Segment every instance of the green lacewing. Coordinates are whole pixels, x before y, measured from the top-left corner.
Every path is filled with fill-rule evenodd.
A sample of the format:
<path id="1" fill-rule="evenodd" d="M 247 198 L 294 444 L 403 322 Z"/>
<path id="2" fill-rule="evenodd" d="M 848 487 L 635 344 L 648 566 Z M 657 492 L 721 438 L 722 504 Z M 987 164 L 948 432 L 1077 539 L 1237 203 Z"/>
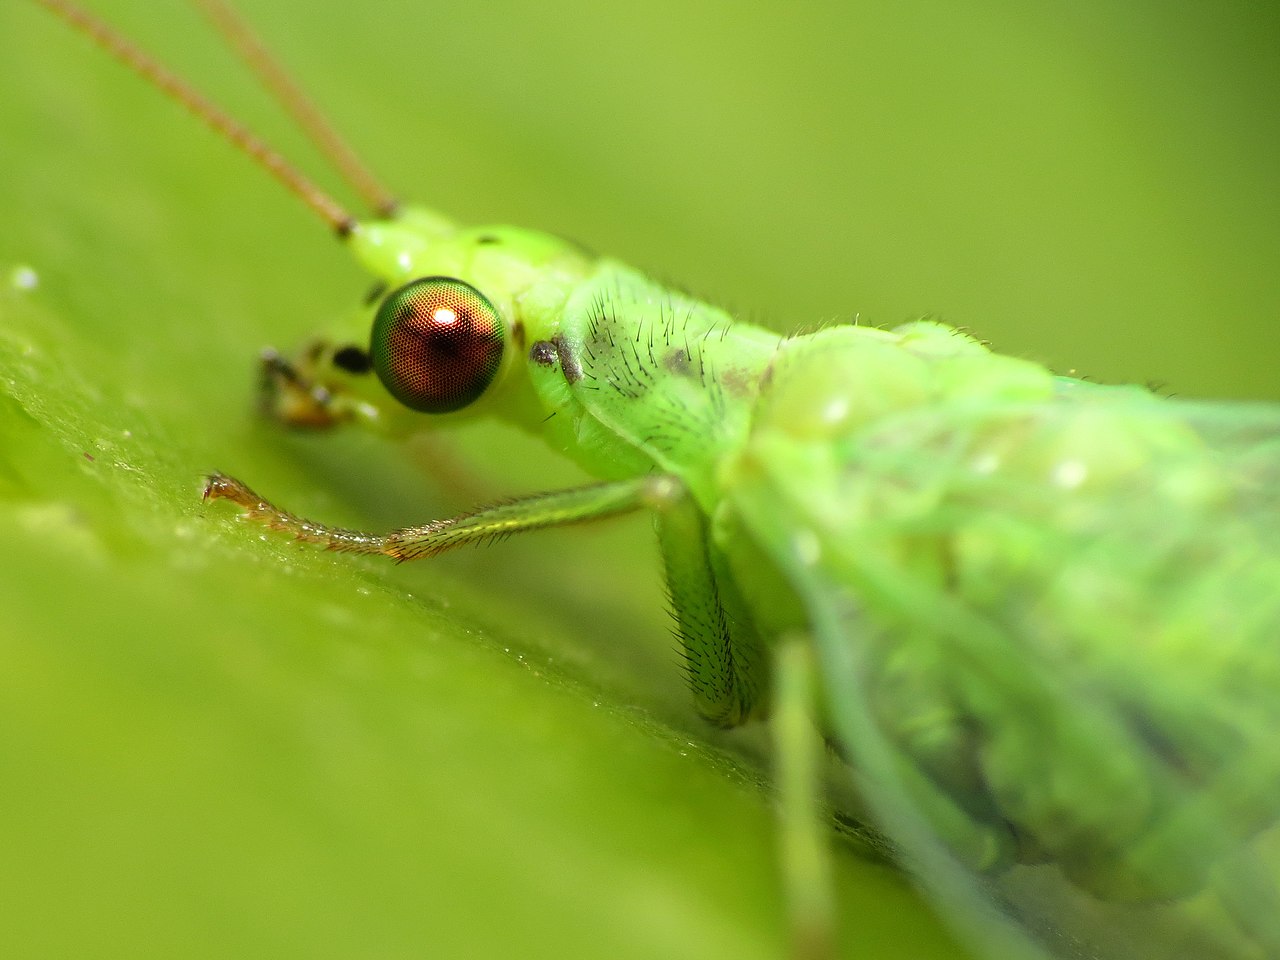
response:
<path id="1" fill-rule="evenodd" d="M 341 328 L 299 357 L 268 357 L 269 407 L 293 423 L 409 423 L 410 411 L 436 416 L 494 413 L 529 427 L 603 479 L 600 485 L 506 503 L 386 536 L 334 530 L 281 513 L 231 477 L 211 477 L 208 493 L 234 500 L 265 522 L 332 547 L 410 559 L 472 541 L 644 507 L 654 508 L 695 701 L 711 722 L 730 726 L 789 707 L 773 661 L 796 644 L 820 676 L 802 711 L 815 713 L 902 859 L 991 954 L 1265 956 L 1277 954 L 1272 842 L 1277 774 L 1268 746 L 1275 723 L 1277 600 L 1277 408 L 1265 405 L 1193 403 L 1056 376 L 1041 366 L 994 353 L 974 338 L 927 320 L 884 331 L 849 324 L 785 339 L 660 285 L 637 271 L 547 234 L 500 226 L 464 227 L 423 208 L 397 208 L 375 191 L 369 221 L 318 209 L 386 290 L 357 327 Z"/>

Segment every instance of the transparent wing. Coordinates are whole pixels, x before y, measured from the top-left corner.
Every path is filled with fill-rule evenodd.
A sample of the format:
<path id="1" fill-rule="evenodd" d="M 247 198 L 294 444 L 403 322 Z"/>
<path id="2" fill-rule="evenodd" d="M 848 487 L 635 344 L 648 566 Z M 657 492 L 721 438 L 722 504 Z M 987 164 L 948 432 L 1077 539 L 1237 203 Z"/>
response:
<path id="1" fill-rule="evenodd" d="M 991 957 L 1280 958 L 1280 489 L 1280 407 L 1162 401 L 1141 391 L 1062 383 L 1050 401 L 932 403 L 817 438 L 784 429 L 758 432 L 731 501 L 740 521 L 800 597 L 823 671 L 830 731 L 849 759 L 861 792 L 922 881 Z"/>

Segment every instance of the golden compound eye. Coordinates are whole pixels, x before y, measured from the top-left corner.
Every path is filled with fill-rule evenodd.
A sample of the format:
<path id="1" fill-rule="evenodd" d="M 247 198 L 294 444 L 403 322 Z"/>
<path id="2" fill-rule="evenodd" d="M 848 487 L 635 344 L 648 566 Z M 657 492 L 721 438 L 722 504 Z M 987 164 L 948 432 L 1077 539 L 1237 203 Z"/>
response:
<path id="1" fill-rule="evenodd" d="M 480 397 L 498 372 L 504 348 L 505 328 L 495 308 L 483 294 L 462 280 L 445 277 L 427 277 L 410 282 L 389 294 L 380 306 L 373 324 L 370 353 L 377 375 L 393 397 L 412 409 L 429 413 L 446 413 L 464 408 Z"/>

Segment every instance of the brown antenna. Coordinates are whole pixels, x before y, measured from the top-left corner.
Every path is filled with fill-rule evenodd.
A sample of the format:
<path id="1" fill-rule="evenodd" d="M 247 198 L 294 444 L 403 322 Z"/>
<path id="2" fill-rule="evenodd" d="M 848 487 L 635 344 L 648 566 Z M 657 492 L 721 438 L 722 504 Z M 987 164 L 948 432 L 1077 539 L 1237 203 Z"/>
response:
<path id="1" fill-rule="evenodd" d="M 346 181 L 379 217 L 390 217 L 399 205 L 397 200 L 373 174 L 269 51 L 242 16 L 223 0 L 196 0 L 197 4 L 215 27 L 257 75 L 266 88 L 291 115 L 299 126 L 335 167 Z"/>
<path id="2" fill-rule="evenodd" d="M 141 76 L 206 123 L 234 146 L 250 157 L 327 222 L 339 237 L 347 237 L 355 227 L 356 221 L 343 207 L 302 174 L 262 140 L 182 79 L 108 25 L 69 0 L 34 0 L 61 17 L 75 29 L 91 38 L 109 54 Z"/>

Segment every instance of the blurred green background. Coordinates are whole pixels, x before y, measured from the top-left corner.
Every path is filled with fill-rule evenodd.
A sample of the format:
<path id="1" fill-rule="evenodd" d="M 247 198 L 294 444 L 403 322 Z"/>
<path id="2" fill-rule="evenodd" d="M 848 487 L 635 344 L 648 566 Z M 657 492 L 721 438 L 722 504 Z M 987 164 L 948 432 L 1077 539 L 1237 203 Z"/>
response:
<path id="1" fill-rule="evenodd" d="M 491 428 L 397 450 L 366 436 L 289 437 L 252 415 L 253 353 L 266 344 L 289 347 L 358 300 L 366 282 L 305 210 L 203 129 L 32 6 L 0 8 L 0 613 L 0 951 L 7 956 L 781 956 L 784 940 L 760 731 L 710 734 L 688 709 L 664 615 L 646 519 L 533 536 L 403 569 L 295 549 L 197 502 L 201 471 L 232 471 L 292 509 L 330 521 L 379 527 L 422 520 L 484 499 L 577 481 L 531 442 Z M 391 183 L 467 222 L 507 221 L 569 235 L 780 330 L 846 319 L 888 325 L 927 313 L 974 331 L 1002 350 L 1106 381 L 1152 382 L 1179 396 L 1280 399 L 1280 88 L 1275 11 L 1260 4 L 767 3 L 348 4 L 258 0 L 251 11 L 258 29 Z M 188 9 L 102 0 L 93 5 L 317 171 L 318 161 Z M 840 894 L 850 956 L 944 958 L 962 955 L 894 871 L 840 849 Z"/>

